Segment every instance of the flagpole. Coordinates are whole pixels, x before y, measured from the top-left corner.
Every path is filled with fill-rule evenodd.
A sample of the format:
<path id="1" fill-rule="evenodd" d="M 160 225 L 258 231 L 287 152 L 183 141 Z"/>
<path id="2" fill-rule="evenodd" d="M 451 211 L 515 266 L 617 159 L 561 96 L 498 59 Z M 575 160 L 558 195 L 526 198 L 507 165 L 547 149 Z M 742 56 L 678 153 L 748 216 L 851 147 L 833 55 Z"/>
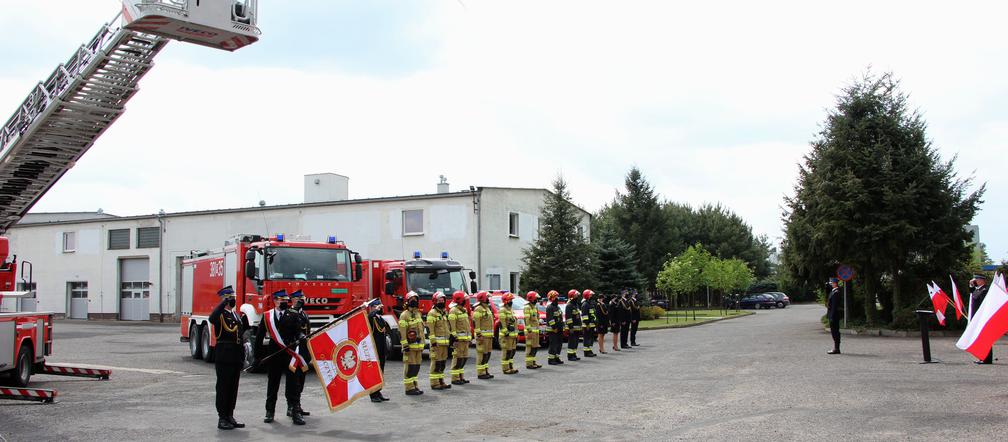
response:
<path id="1" fill-rule="evenodd" d="M 320 333 L 330 326 L 340 321 L 362 309 L 370 306 L 379 299 L 376 299 L 363 303 L 320 327 L 310 334 L 304 337 L 299 339 L 292 343 L 284 346 L 266 357 L 258 361 L 258 363 L 250 366 L 244 370 L 246 372 L 270 359 L 280 353 L 290 349 L 292 345 L 299 344 L 303 341 L 306 341 Z"/>

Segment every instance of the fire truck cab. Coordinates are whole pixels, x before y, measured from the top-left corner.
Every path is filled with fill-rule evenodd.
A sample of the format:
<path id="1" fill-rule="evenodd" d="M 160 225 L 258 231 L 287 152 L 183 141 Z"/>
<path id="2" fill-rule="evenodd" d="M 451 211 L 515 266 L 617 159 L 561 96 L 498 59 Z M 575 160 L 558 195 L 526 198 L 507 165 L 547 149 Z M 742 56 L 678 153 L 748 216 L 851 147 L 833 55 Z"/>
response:
<path id="1" fill-rule="evenodd" d="M 390 324 L 389 345 L 390 356 L 401 356 L 399 334 L 397 325 L 399 316 L 405 308 L 404 299 L 406 293 L 413 291 L 417 293 L 420 299 L 420 310 L 425 316 L 432 306 L 434 293 L 440 291 L 450 298 L 455 291 L 460 290 L 469 295 L 475 293 L 477 286 L 475 281 L 476 275 L 474 271 L 465 269 L 459 262 L 451 259 L 447 252 L 442 252 L 439 259 L 423 258 L 420 252 L 415 251 L 412 260 L 373 260 L 368 263 L 371 270 L 373 294 L 375 298 L 381 299 L 385 320 Z"/>
<path id="2" fill-rule="evenodd" d="M 305 297 L 304 311 L 308 314 L 313 329 L 325 324 L 370 298 L 360 255 L 348 249 L 344 243 L 330 235 L 327 242 L 289 241 L 281 233 L 272 238 L 255 235 L 240 235 L 218 250 L 196 253 L 182 263 L 182 299 L 183 309 L 180 326 L 181 341 L 189 343 L 191 356 L 195 359 L 213 360 L 214 334 L 208 316 L 219 303 L 217 292 L 223 287 L 231 285 L 236 293 L 237 308 L 251 327 L 257 326 L 264 312 L 273 308 L 272 293 L 282 289 L 291 292 L 302 290 Z M 252 347 L 256 341 L 255 330 L 250 328 L 245 337 L 246 355 L 249 360 L 254 357 L 256 349 Z"/>

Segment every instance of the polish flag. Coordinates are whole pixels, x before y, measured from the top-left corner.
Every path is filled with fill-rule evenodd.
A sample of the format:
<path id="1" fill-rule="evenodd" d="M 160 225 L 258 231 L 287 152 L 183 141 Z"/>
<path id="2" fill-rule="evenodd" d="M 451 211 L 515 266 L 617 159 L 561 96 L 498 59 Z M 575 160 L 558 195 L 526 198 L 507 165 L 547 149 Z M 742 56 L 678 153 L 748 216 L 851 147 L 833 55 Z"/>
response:
<path id="1" fill-rule="evenodd" d="M 952 285 L 953 295 L 956 311 L 957 320 L 961 319 L 964 306 L 959 292 L 956 284 L 954 280 L 950 274 L 950 280 Z"/>
<path id="2" fill-rule="evenodd" d="M 1008 331 L 1008 293 L 1002 285 L 992 284 L 985 298 L 972 318 L 963 334 L 956 343 L 957 347 L 972 354 L 978 359 L 984 359 L 989 353 L 994 343 Z"/>
<path id="3" fill-rule="evenodd" d="M 938 285 L 932 281 L 928 286 L 929 295 L 932 301 L 934 308 L 934 312 L 941 326 L 945 326 L 945 315 L 944 313 L 951 301 Z"/>
<path id="4" fill-rule="evenodd" d="M 376 348 L 365 308 L 361 310 L 347 319 L 330 325 L 308 340 L 308 347 L 311 352 L 315 368 L 331 411 L 336 411 L 348 406 L 356 400 L 382 388 L 383 380 Z"/>
<path id="5" fill-rule="evenodd" d="M 1006 283 L 1005 280 L 1004 275 L 1000 273 L 996 273 L 994 279 L 994 285 L 996 285 L 1000 286 L 1002 290 L 1008 292 L 1008 287 L 1006 287 Z"/>

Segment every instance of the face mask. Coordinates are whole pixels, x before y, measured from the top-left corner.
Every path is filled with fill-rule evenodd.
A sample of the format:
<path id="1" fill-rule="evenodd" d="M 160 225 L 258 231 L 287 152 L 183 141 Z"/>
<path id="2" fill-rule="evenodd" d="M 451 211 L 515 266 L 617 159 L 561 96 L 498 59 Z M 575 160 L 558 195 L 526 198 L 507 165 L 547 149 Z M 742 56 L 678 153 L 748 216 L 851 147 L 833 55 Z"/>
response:
<path id="1" fill-rule="evenodd" d="M 280 310 L 286 310 L 288 307 L 288 303 L 285 301 L 283 301 L 279 303 L 278 308 Z"/>
<path id="2" fill-rule="evenodd" d="M 439 302 L 437 305 L 438 308 L 443 309 L 445 308 L 445 303 L 443 302 Z"/>
<path id="3" fill-rule="evenodd" d="M 294 305 L 294 309 L 300 310 L 302 309 L 304 305 L 304 301 L 302 300 L 298 300 Z"/>
<path id="4" fill-rule="evenodd" d="M 414 299 L 408 302 L 408 306 L 411 308 L 417 308 L 418 306 L 418 301 Z"/>
<path id="5" fill-rule="evenodd" d="M 236 300 L 233 298 L 231 298 L 227 300 L 227 305 L 232 308 L 236 306 Z"/>

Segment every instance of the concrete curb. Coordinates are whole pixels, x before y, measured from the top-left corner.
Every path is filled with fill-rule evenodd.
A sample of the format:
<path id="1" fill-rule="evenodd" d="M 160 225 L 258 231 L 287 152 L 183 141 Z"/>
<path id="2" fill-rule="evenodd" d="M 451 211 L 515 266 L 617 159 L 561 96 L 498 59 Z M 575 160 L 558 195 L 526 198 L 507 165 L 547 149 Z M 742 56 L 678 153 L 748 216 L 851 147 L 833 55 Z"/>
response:
<path id="1" fill-rule="evenodd" d="M 840 329 L 841 335 L 864 336 L 891 337 L 920 337 L 920 330 L 901 330 L 879 329 Z M 962 331 L 940 330 L 929 330 L 929 337 L 958 337 L 962 335 Z M 830 332 L 829 327 L 823 327 L 826 333 Z"/>
<path id="2" fill-rule="evenodd" d="M 639 331 L 645 331 L 669 329 L 681 328 L 685 328 L 707 324 L 725 320 L 740 318 L 755 314 L 755 312 L 741 312 L 743 313 L 735 316 L 725 317 L 692 323 L 679 325 L 673 324 L 644 328 L 639 328 Z"/>

